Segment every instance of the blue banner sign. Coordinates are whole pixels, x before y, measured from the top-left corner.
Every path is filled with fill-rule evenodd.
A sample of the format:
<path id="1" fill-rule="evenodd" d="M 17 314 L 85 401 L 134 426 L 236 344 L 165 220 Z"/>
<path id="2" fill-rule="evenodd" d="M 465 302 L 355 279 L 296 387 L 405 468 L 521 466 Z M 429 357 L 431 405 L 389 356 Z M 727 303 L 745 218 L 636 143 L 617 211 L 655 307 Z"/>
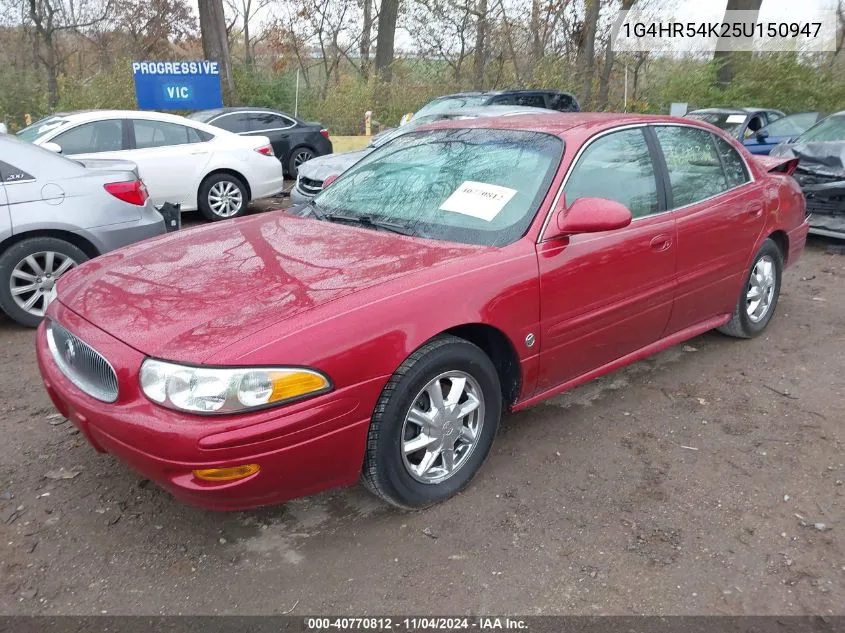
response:
<path id="1" fill-rule="evenodd" d="M 219 63 L 211 61 L 135 61 L 132 65 L 138 108 L 153 110 L 198 110 L 222 107 L 222 100 L 219 69 Z"/>

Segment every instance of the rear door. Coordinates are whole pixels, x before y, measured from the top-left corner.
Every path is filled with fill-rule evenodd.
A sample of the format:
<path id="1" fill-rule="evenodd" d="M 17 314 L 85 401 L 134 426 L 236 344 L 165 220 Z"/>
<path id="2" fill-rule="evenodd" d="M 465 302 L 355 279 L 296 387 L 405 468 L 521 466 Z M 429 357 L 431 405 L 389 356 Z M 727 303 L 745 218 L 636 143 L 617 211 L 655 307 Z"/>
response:
<path id="1" fill-rule="evenodd" d="M 667 202 L 677 220 L 677 262 L 678 288 L 667 335 L 733 311 L 752 249 L 763 226 L 764 197 L 761 186 L 753 181 L 747 166 L 737 150 L 720 137 L 700 128 L 682 125 L 654 125 L 654 130 L 665 164 L 667 184 Z"/>
<path id="2" fill-rule="evenodd" d="M 568 176 L 563 190 L 567 205 L 581 197 L 600 197 L 615 200 L 627 206 L 634 217 L 632 223 L 623 229 L 542 242 L 538 246 L 541 293 L 541 372 L 538 389 L 544 391 L 619 359 L 658 340 L 663 333 L 670 316 L 674 294 L 675 259 L 676 255 L 674 217 L 665 211 L 665 197 L 654 159 L 655 143 L 645 133 L 644 125 L 606 133 L 588 142 Z"/>
<path id="3" fill-rule="evenodd" d="M 132 119 L 130 135 L 131 150 L 124 155 L 138 165 L 140 175 L 146 184 L 154 204 L 159 206 L 166 202 L 180 204 L 187 209 L 195 208 L 197 192 L 201 178 L 211 155 L 210 136 L 191 127 L 170 122 L 144 119 Z"/>
<path id="4" fill-rule="evenodd" d="M 296 144 L 296 139 L 291 137 L 296 135 L 296 122 L 280 115 L 269 112 L 253 112 L 249 114 L 250 130 L 247 134 L 252 135 L 266 136 L 270 141 L 275 155 L 281 159 L 285 158 L 289 155 L 291 147 Z"/>

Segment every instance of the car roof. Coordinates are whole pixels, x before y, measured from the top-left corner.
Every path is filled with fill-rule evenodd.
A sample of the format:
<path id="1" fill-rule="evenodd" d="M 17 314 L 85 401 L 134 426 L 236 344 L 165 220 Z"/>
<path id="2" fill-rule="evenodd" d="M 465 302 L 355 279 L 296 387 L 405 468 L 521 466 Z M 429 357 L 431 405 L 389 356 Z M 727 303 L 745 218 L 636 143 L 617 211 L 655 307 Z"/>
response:
<path id="1" fill-rule="evenodd" d="M 437 121 L 423 125 L 418 129 L 425 130 L 452 128 L 481 128 L 528 131 L 546 133 L 562 136 L 566 132 L 580 127 L 588 128 L 593 132 L 600 132 L 621 126 L 642 123 L 677 123 L 699 127 L 710 130 L 717 130 L 713 126 L 693 120 L 674 116 L 588 112 L 570 113 L 539 109 L 538 113 L 526 114 L 503 117 L 480 117 L 466 120 L 454 119 Z"/>
<path id="2" fill-rule="evenodd" d="M 703 108 L 690 111 L 688 114 L 692 114 L 696 113 L 703 114 L 711 113 L 716 114 L 753 114 L 759 112 L 770 112 L 768 111 L 780 112 L 779 110 L 772 108 L 746 107 L 713 107 L 711 108 Z"/>
<path id="3" fill-rule="evenodd" d="M 433 100 L 449 99 L 449 98 L 493 96 L 543 93 L 544 94 L 565 94 L 571 96 L 571 93 L 555 89 L 515 89 L 511 90 L 479 91 L 468 91 L 444 95 Z"/>
<path id="4" fill-rule="evenodd" d="M 272 108 L 263 107 L 241 106 L 229 106 L 231 107 L 226 107 L 196 111 L 191 113 L 192 116 L 203 115 L 209 117 L 209 118 L 223 114 L 241 112 L 264 112 L 283 115 L 287 117 L 294 118 L 293 116 L 281 110 Z"/>
<path id="5" fill-rule="evenodd" d="M 93 109 L 91 110 L 82 110 L 66 112 L 57 112 L 44 118 L 59 117 L 73 123 L 77 123 L 101 120 L 105 119 L 124 118 L 146 119 L 164 121 L 184 124 L 186 119 L 182 116 L 154 111 L 136 110 L 101 110 Z"/>

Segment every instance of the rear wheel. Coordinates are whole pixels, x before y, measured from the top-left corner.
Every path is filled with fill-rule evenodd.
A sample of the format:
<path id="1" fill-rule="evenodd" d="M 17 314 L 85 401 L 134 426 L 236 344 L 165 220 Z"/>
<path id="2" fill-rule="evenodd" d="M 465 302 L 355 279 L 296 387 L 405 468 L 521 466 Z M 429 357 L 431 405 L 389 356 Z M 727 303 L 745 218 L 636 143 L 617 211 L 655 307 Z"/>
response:
<path id="1" fill-rule="evenodd" d="M 481 349 L 466 340 L 451 336 L 439 336 L 418 349 L 396 371 L 384 389 L 372 417 L 362 477 L 365 484 L 382 499 L 402 508 L 421 508 L 449 498 L 466 486 L 478 470 L 491 449 L 502 412 L 502 393 L 497 372 L 491 361 Z"/>
<path id="2" fill-rule="evenodd" d="M 755 257 L 742 289 L 730 321 L 718 330 L 724 334 L 739 338 L 751 338 L 762 333 L 774 315 L 780 292 L 783 263 L 783 256 L 778 246 L 770 239 L 766 239 Z"/>
<path id="3" fill-rule="evenodd" d="M 305 147 L 299 147 L 294 149 L 290 156 L 288 163 L 288 172 L 291 178 L 293 179 L 297 178 L 299 167 L 304 163 L 314 158 L 315 153 L 311 148 Z"/>
<path id="4" fill-rule="evenodd" d="M 42 319 L 46 310 L 48 298 L 57 279 L 69 270 L 89 258 L 81 249 L 61 239 L 48 237 L 36 237 L 23 240 L 13 245 L 0 255 L 0 307 L 15 321 L 25 326 L 36 327 Z"/>
<path id="5" fill-rule="evenodd" d="M 213 221 L 237 217 L 242 215 L 246 212 L 248 205 L 248 196 L 247 189 L 242 180 L 231 174 L 223 173 L 209 175 L 201 184 L 198 195 L 198 202 L 200 210 L 206 218 Z"/>

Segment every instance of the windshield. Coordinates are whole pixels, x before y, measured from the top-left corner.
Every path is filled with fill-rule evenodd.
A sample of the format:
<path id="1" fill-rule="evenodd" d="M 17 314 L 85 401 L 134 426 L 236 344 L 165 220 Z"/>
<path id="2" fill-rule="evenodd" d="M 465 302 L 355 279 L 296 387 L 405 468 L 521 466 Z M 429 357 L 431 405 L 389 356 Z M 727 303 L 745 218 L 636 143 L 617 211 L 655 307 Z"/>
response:
<path id="1" fill-rule="evenodd" d="M 739 113 L 717 112 L 694 112 L 687 115 L 688 118 L 704 121 L 722 129 L 735 136 L 747 118 L 745 114 Z"/>
<path id="2" fill-rule="evenodd" d="M 411 120 L 415 120 L 422 116 L 430 114 L 469 107 L 483 106 L 487 98 L 480 96 L 463 96 L 461 97 L 448 97 L 437 99 L 427 104 L 415 113 Z"/>
<path id="3" fill-rule="evenodd" d="M 18 138 L 28 142 L 32 142 L 47 132 L 63 125 L 67 123 L 67 119 L 60 116 L 53 115 L 44 118 L 21 130 L 17 134 Z"/>
<path id="4" fill-rule="evenodd" d="M 562 139 L 544 133 L 476 128 L 472 129 L 445 129 L 404 134 L 364 158 L 312 201 L 322 215 L 339 214 L 400 224 L 418 235 L 434 239 L 484 245 L 506 245 L 521 237 L 530 225 L 555 173 L 563 150 Z"/>
<path id="5" fill-rule="evenodd" d="M 841 115 L 831 115 L 810 128 L 796 139 L 796 143 L 835 141 L 845 141 L 845 114 Z"/>

